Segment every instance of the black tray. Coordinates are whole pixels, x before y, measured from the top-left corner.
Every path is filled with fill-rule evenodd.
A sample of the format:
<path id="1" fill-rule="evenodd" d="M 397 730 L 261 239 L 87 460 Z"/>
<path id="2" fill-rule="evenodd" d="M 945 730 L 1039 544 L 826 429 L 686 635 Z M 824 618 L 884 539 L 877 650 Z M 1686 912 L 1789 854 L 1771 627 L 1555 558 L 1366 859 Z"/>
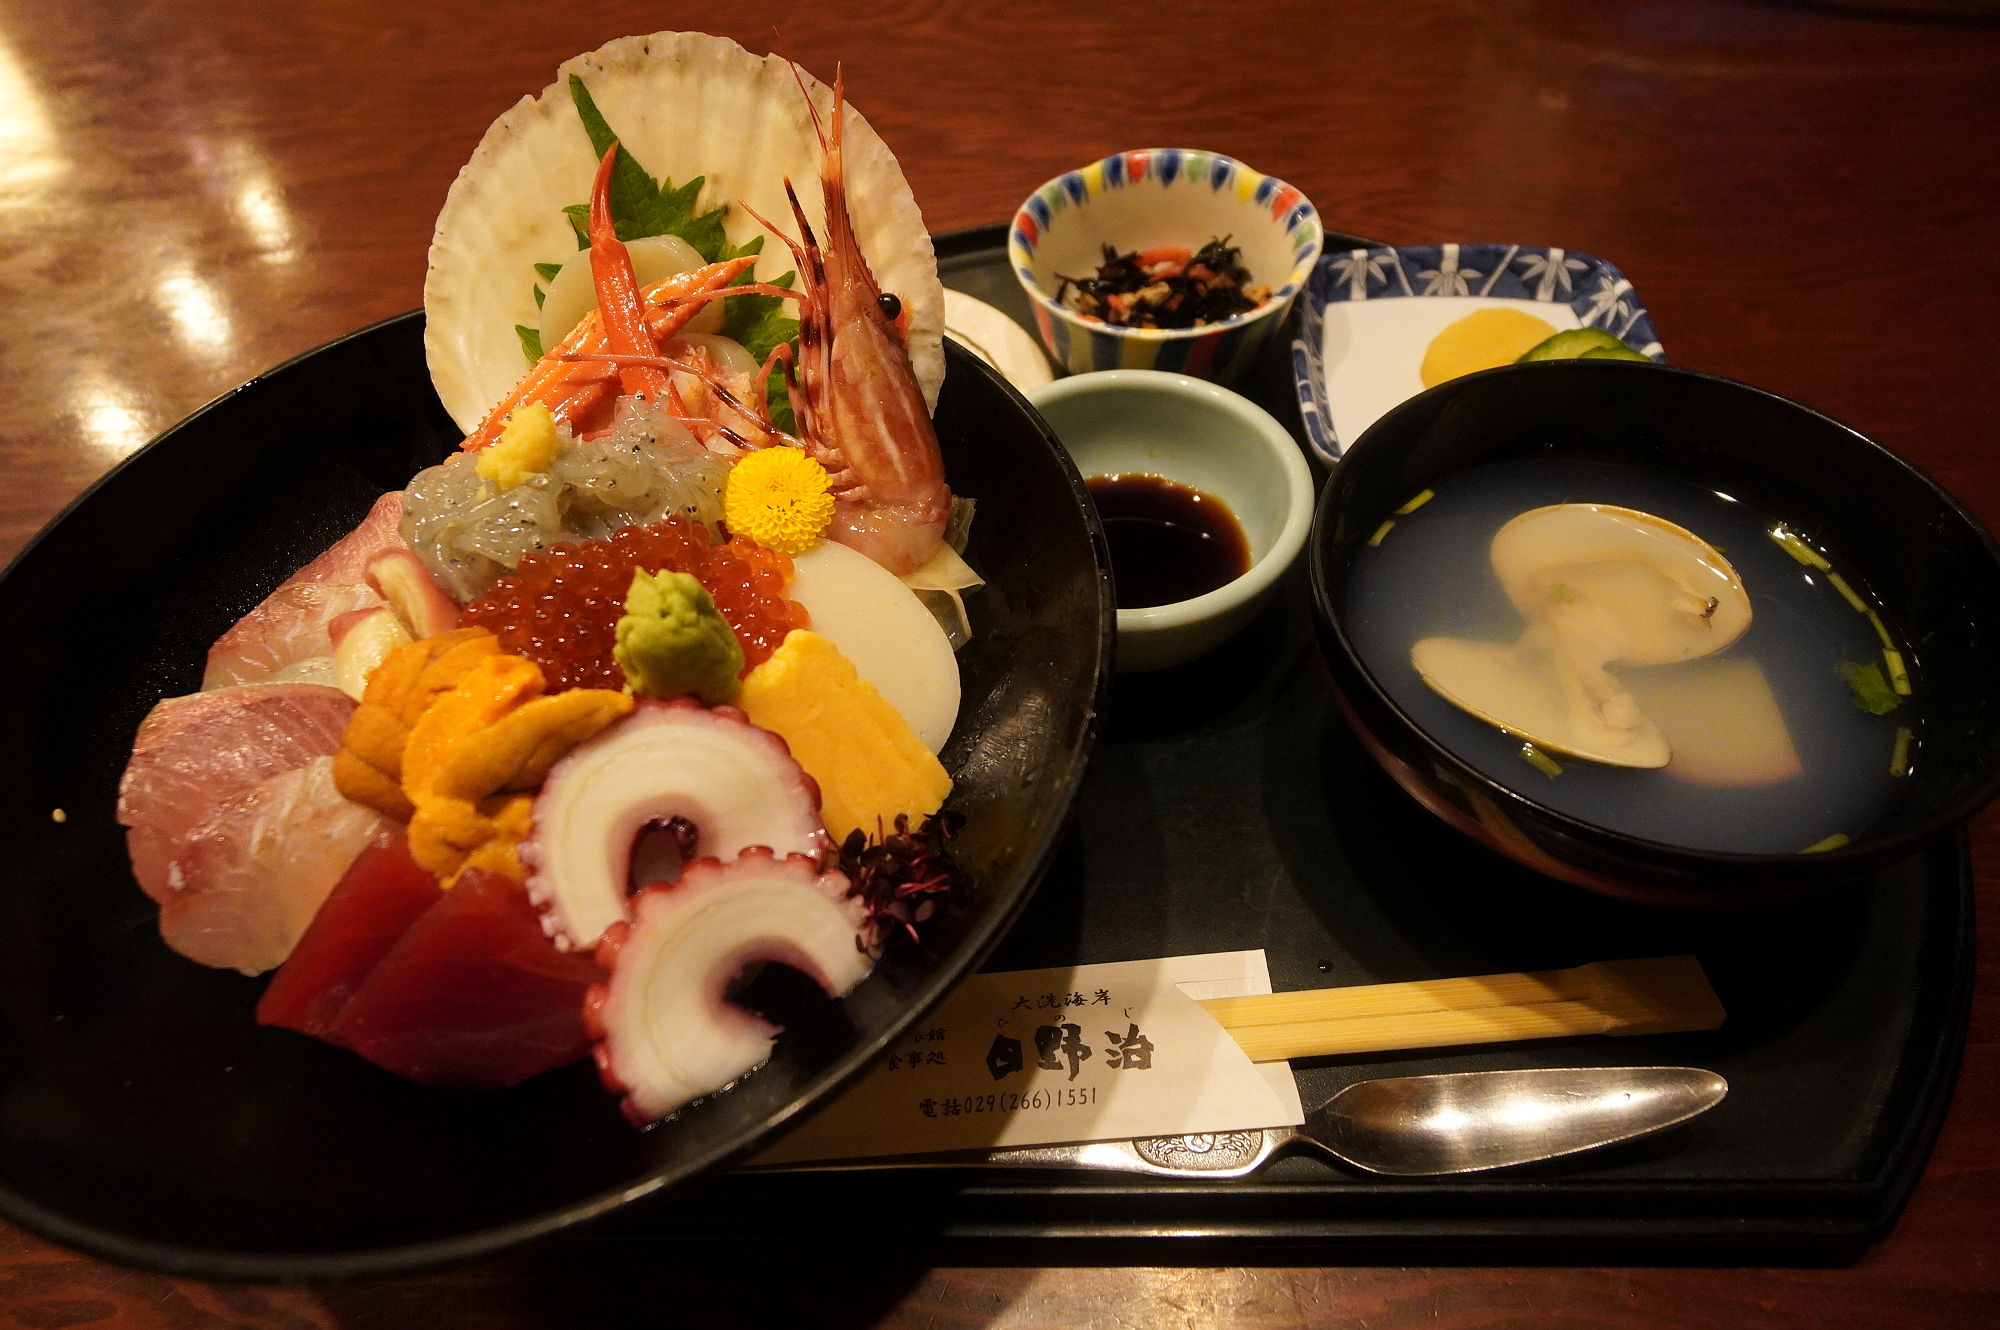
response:
<path id="1" fill-rule="evenodd" d="M 1171 671 L 1119 678 L 1070 837 L 1027 913 L 985 968 L 1003 970 L 1263 947 L 1276 990 L 1562 967 L 1594 960 L 1691 952 L 1701 958 L 1730 1015 L 1721 1031 L 1621 1039 L 1579 1039 L 1397 1058 L 1328 1059 L 1294 1065 L 1308 1105 L 1368 1076 L 1543 1065 L 1686 1063 L 1718 1070 L 1732 1086 L 1725 1103 L 1687 1126 L 1633 1146 L 1500 1174 L 1436 1181 L 1378 1179 L 1305 1158 L 1281 1160 L 1250 1180 L 1176 1182 L 1114 1174 L 876 1173 L 711 1176 L 604 1234 L 610 1238 L 772 1238 L 892 1234 L 949 1261 L 1356 1259 L 1831 1261 L 1849 1259 L 1888 1231 L 1921 1173 L 1951 1095 L 1969 1012 L 1972 951 L 1970 868 L 1962 834 L 1854 889 L 1777 907 L 1674 913 L 1596 898 L 1525 871 L 1446 830 L 1380 774 L 1334 711 L 1312 640 L 1303 560 L 1275 605 L 1217 654 Z M 937 247 L 946 283 L 1026 318 L 997 226 L 941 237 Z M 1299 430 L 1280 349 L 1249 392 Z"/>

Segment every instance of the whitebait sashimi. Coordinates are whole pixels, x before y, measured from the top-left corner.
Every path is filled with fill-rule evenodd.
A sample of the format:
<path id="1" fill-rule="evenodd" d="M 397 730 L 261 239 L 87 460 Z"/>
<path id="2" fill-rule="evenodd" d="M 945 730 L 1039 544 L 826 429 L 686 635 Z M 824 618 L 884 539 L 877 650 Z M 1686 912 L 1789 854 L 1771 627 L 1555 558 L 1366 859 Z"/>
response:
<path id="1" fill-rule="evenodd" d="M 406 492 L 401 529 L 410 546 L 453 595 L 463 602 L 483 594 L 496 578 L 514 570 L 525 555 L 565 541 L 605 539 L 621 529 L 681 516 L 712 530 L 718 527 L 728 463 L 705 449 L 664 410 L 636 401 L 619 412 L 610 431 L 604 436 L 580 441 L 562 428 L 563 448 L 552 463 L 505 489 L 488 484 L 477 471 L 475 454 L 461 452 L 415 475 Z"/>

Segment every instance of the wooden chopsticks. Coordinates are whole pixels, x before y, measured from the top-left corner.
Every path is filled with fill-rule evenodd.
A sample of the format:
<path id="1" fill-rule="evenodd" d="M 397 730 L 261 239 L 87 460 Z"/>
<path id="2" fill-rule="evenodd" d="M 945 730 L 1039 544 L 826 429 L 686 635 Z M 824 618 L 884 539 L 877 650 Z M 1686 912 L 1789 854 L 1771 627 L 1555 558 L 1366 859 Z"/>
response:
<path id="1" fill-rule="evenodd" d="M 1255 1062 L 1480 1043 L 1507 1042 L 1590 1034 L 1631 1035 L 1718 1028 L 1725 1017 L 1722 1007 L 1695 957 L 1680 956 L 1593 963 L 1565 970 L 1370 985 L 1202 1000 L 1201 1005 L 1222 1024 Z"/>

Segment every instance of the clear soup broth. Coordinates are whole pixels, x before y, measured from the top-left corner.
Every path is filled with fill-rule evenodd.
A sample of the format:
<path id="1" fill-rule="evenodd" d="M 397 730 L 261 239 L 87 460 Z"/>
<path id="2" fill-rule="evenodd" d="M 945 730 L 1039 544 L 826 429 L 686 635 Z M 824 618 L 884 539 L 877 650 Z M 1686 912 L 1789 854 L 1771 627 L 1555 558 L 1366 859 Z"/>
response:
<path id="1" fill-rule="evenodd" d="M 1353 647 L 1384 690 L 1431 737 L 1495 781 L 1562 813 L 1630 835 L 1679 847 L 1728 852 L 1785 853 L 1827 848 L 1865 832 L 1894 802 L 1916 761 L 1916 664 L 1904 653 L 1886 657 L 1880 616 L 1841 593 L 1836 550 L 1830 571 L 1803 562 L 1772 534 L 1785 531 L 1777 517 L 1712 489 L 1617 463 L 1530 457 L 1473 468 L 1440 481 L 1428 501 L 1400 516 L 1355 558 L 1342 611 Z M 1489 566 L 1488 547 L 1503 523 L 1535 507 L 1572 502 L 1618 505 L 1658 516 L 1686 528 L 1726 555 L 1750 596 L 1753 618 L 1742 638 L 1711 656 L 1678 664 L 1610 669 L 1672 741 L 1674 757 L 1665 768 L 1638 771 L 1525 748 L 1521 739 L 1458 708 L 1429 688 L 1410 661 L 1413 645 L 1431 636 L 1510 644 L 1528 627 Z M 1875 715 L 1859 703 L 1860 694 L 1895 707 Z M 1907 696 L 1893 689 L 1898 661 L 1907 675 Z"/>

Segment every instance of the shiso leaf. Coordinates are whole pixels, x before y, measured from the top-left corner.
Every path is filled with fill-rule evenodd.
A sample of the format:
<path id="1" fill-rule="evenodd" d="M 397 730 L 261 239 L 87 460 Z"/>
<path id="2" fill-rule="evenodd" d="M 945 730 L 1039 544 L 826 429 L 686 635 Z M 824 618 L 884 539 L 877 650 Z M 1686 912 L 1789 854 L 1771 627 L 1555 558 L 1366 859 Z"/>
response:
<path id="1" fill-rule="evenodd" d="M 693 212 L 706 177 L 696 176 L 677 188 L 670 179 L 655 181 L 621 144 L 613 168 L 609 201 L 616 236 L 627 241 L 670 233 L 688 241 L 708 263 L 727 257 L 728 242 L 722 225 L 723 211 L 720 207 L 699 215 Z M 572 98 L 598 160 L 619 139 L 598 109 L 581 78 L 572 74 L 569 81 Z M 569 211 L 574 224 L 578 208 L 582 210 L 583 236 L 587 245 L 588 206 L 575 204 Z"/>
<path id="2" fill-rule="evenodd" d="M 615 233 L 622 242 L 670 234 L 687 241 L 709 263 L 762 253 L 764 237 L 758 235 L 740 246 L 732 245 L 724 231 L 722 207 L 698 214 L 694 210 L 706 177 L 698 176 L 676 187 L 670 179 L 654 180 L 620 142 L 613 167 L 609 201 Z M 785 316 L 782 308 L 787 302 L 777 297 L 744 295 L 726 301 L 723 334 L 740 343 L 760 362 L 778 345 L 797 340 L 799 321 Z M 598 159 L 620 139 L 599 110 L 580 76 L 569 76 L 571 98 Z M 789 433 L 795 431 L 795 421 L 782 376 L 773 375 L 767 387 L 767 399 L 774 425 Z M 564 208 L 581 249 L 588 249 L 589 204 L 573 204 Z M 531 345 L 526 330 L 517 326 L 531 363 L 542 356 L 538 334 Z M 534 268 L 543 281 L 552 281 L 563 265 L 537 262 Z M 776 278 L 771 284 L 789 289 L 796 272 Z M 753 281 L 753 271 L 744 272 L 737 284 Z M 543 291 L 536 287 L 537 306 L 542 303 Z"/>
<path id="3" fill-rule="evenodd" d="M 520 339 L 523 351 L 531 365 L 539 361 L 543 354 L 539 330 L 522 325 L 515 325 L 515 332 Z"/>
<path id="4" fill-rule="evenodd" d="M 1854 695 L 1855 705 L 1870 714 L 1885 715 L 1897 709 L 1901 703 L 1899 696 L 1886 677 L 1881 665 L 1842 662 L 1837 669 Z"/>
<path id="5" fill-rule="evenodd" d="M 760 363 L 779 345 L 794 341 L 799 333 L 799 320 L 788 316 L 786 311 L 791 302 L 779 297 L 753 294 L 730 297 L 726 302 L 723 334 L 738 342 Z M 788 272 L 769 284 L 776 287 L 790 290 L 796 277 L 796 272 Z M 742 257 L 760 252 L 761 241 L 743 247 L 724 257 Z M 741 285 L 753 281 L 751 271 L 747 270 L 734 284 Z"/>
<path id="6" fill-rule="evenodd" d="M 706 259 L 717 262 L 730 246 L 723 225 L 723 211 L 720 207 L 698 215 L 692 210 L 706 177 L 695 177 L 678 190 L 664 188 L 659 192 L 662 204 L 671 220 L 668 230 L 686 240 Z"/>
<path id="7" fill-rule="evenodd" d="M 729 298 L 725 303 L 724 335 L 738 342 L 761 364 L 778 345 L 797 341 L 800 321 L 787 315 L 786 306 L 792 303 L 779 297 L 749 294 Z M 774 425 L 788 434 L 797 432 L 784 374 L 773 373 L 766 384 L 766 399 Z M 743 246 L 732 250 L 724 257 L 738 257 L 758 253 L 762 248 L 761 236 Z M 769 284 L 789 290 L 797 273 L 790 271 Z M 745 271 L 736 284 L 752 281 L 751 272 Z"/>
<path id="8" fill-rule="evenodd" d="M 697 177 L 677 189 L 670 180 L 657 183 L 621 145 L 614 163 L 609 195 L 613 225 L 618 238 L 624 241 L 670 233 L 688 240 L 709 262 L 715 261 L 714 249 L 704 247 L 687 229 L 695 222 L 692 209 L 705 177 Z M 599 160 L 619 139 L 598 109 L 582 79 L 573 73 L 569 80 L 570 95 L 593 148 L 593 156 Z M 710 217 L 714 236 L 721 239 L 720 208 Z M 577 205 L 583 208 L 585 228 L 581 233 L 587 242 L 587 205 Z M 575 221 L 575 208 L 567 209 Z"/>
<path id="9" fill-rule="evenodd" d="M 787 377 L 781 373 L 774 373 L 766 380 L 765 395 L 766 405 L 773 427 L 787 434 L 797 435 L 797 423 L 790 399 Z"/>

